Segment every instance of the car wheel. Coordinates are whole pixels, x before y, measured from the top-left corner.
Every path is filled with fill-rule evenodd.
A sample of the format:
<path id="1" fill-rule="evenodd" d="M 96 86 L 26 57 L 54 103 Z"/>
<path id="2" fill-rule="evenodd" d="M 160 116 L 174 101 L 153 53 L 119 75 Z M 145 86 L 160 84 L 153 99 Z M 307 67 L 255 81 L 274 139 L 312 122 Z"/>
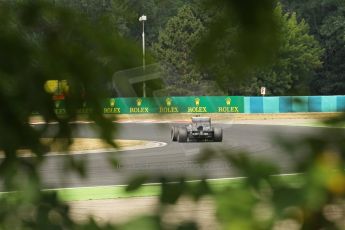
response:
<path id="1" fill-rule="evenodd" d="M 223 137 L 222 133 L 222 129 L 220 128 L 214 128 L 214 141 L 217 142 L 222 142 L 222 135 Z"/>
<path id="2" fill-rule="evenodd" d="M 178 142 L 186 142 L 187 140 L 187 129 L 184 127 L 180 128 L 179 127 L 178 134 Z"/>
<path id="3" fill-rule="evenodd" d="M 171 137 L 172 141 L 177 141 L 178 135 L 178 128 L 174 126 L 171 128 Z"/>

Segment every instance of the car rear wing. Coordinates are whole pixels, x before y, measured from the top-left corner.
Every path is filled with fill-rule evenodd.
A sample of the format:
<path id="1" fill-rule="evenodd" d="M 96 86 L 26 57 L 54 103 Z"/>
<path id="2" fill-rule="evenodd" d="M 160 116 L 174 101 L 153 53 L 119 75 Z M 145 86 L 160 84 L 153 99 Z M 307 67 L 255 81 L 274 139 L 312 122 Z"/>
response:
<path id="1" fill-rule="evenodd" d="M 192 122 L 195 123 L 209 123 L 211 122 L 211 118 L 209 117 L 192 117 Z"/>

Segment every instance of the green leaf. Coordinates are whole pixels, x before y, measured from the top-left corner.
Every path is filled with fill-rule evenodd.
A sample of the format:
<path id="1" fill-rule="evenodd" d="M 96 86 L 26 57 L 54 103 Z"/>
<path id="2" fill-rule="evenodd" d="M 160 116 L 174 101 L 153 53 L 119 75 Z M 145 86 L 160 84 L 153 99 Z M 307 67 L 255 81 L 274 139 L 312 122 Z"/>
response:
<path id="1" fill-rule="evenodd" d="M 134 191 L 139 189 L 147 180 L 148 179 L 147 176 L 143 175 L 139 176 L 134 177 L 136 178 L 131 179 L 128 185 L 127 184 L 126 191 L 129 192 Z"/>

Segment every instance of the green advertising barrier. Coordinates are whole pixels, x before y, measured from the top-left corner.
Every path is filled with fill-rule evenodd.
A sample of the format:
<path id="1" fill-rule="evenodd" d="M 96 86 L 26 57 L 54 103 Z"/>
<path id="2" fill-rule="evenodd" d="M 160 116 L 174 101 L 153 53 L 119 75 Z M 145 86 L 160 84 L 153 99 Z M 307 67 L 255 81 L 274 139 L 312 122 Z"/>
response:
<path id="1" fill-rule="evenodd" d="M 201 96 L 199 97 L 182 97 L 160 98 L 159 105 L 159 109 L 158 113 L 169 113 L 174 112 L 174 106 L 177 112 L 184 113 L 244 113 L 244 101 L 243 97 L 235 97 L 213 96 Z"/>
<path id="2" fill-rule="evenodd" d="M 55 100 L 55 113 L 58 115 L 66 115 L 67 112 L 65 106 L 65 101 L 63 100 Z M 88 114 L 92 111 L 91 110 L 87 105 L 88 104 L 84 103 L 83 104 L 77 111 L 78 114 Z"/>
<path id="3" fill-rule="evenodd" d="M 105 114 L 132 114 L 151 113 L 156 113 L 157 111 L 157 106 L 155 102 L 152 98 L 111 98 L 107 100 L 106 100 L 104 106 L 103 104 Z"/>
<path id="4" fill-rule="evenodd" d="M 155 113 L 244 113 L 244 101 L 243 97 L 210 96 L 201 96 L 199 97 L 170 97 L 148 98 L 112 98 L 107 100 L 104 105 L 104 114 L 132 114 Z"/>
<path id="5" fill-rule="evenodd" d="M 54 104 L 55 104 L 55 113 L 58 115 L 64 115 L 66 114 L 65 103 L 63 100 L 56 100 Z"/>
<path id="6" fill-rule="evenodd" d="M 157 113 L 244 113 L 244 97 L 234 96 L 191 96 L 189 97 L 168 97 L 146 98 L 111 98 L 104 101 L 103 108 L 103 114 L 134 114 Z M 66 114 L 64 103 L 61 99 L 60 100 L 55 101 L 55 110 L 58 115 Z M 84 114 L 89 113 L 90 110 L 85 103 L 78 111 L 79 113 Z"/>

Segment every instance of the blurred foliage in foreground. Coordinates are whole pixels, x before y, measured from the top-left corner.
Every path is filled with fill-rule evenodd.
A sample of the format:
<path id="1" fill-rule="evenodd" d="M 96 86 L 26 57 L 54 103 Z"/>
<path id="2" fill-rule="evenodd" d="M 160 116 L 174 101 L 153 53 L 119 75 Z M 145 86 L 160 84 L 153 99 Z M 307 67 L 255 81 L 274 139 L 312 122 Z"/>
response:
<path id="1" fill-rule="evenodd" d="M 0 148 L 5 155 L 0 164 L 0 174 L 2 190 L 18 191 L 14 196 L 0 195 L 0 229 L 197 229 L 197 223 L 192 222 L 180 223 L 176 226 L 165 225 L 162 219 L 166 207 L 177 202 L 183 196 L 190 196 L 196 201 L 205 196 L 216 201 L 217 217 L 221 226 L 225 229 L 344 229 L 345 178 L 344 169 L 345 138 L 343 130 L 334 130 L 302 140 L 296 140 L 290 143 L 279 139 L 286 152 L 296 163 L 292 168 L 301 174 L 298 183 L 293 184 L 277 180 L 272 176 L 280 173 L 278 165 L 260 160 L 254 160 L 243 154 L 225 152 L 219 153 L 206 152 L 200 159 L 202 163 L 213 157 L 221 157 L 235 167 L 246 177 L 245 182 L 238 187 L 212 191 L 205 179 L 191 186 L 184 177 L 170 184 L 168 178 L 161 178 L 160 208 L 150 216 L 134 220 L 123 226 L 101 226 L 92 219 L 84 224 L 74 223 L 69 214 L 69 207 L 58 199 L 55 192 L 42 192 L 38 169 L 45 161 L 44 155 L 50 148 L 39 141 L 46 128 L 35 130 L 28 124 L 29 118 L 33 112 L 39 112 L 46 121 L 58 121 L 58 128 L 54 136 L 66 138 L 66 146 L 71 139 L 72 128 L 68 122 L 75 119 L 77 109 L 85 102 L 93 108 L 90 117 L 100 128 L 102 137 L 111 143 L 112 132 L 110 122 L 103 117 L 100 107 L 105 81 L 117 70 L 137 66 L 136 57 L 140 57 L 138 50 L 129 43 L 107 29 L 107 22 L 102 20 L 102 27 L 63 8 L 39 1 L 21 1 L 14 5 L 9 5 L 5 2 L 0 2 L 0 103 L 1 107 L 0 120 Z M 223 4 L 224 14 L 220 14 L 214 22 L 209 25 L 211 31 L 208 43 L 213 44 L 227 32 L 227 21 L 235 19 L 243 27 L 238 36 L 239 61 L 244 69 L 268 59 L 275 53 L 277 39 L 274 11 L 275 6 L 273 0 L 253 1 L 222 0 L 217 4 Z M 54 114 L 52 96 L 44 90 L 45 81 L 51 79 L 68 80 L 70 92 L 66 99 L 68 115 L 64 117 L 58 117 Z M 65 163 L 82 175 L 88 172 L 81 163 L 70 157 Z M 23 148 L 31 149 L 38 156 L 34 158 L 17 158 L 16 151 Z M 146 177 L 140 177 L 129 183 L 128 190 L 138 189 L 145 181 Z M 209 51 L 201 50 L 202 60 Z"/>
<path id="2" fill-rule="evenodd" d="M 109 29 L 110 25 L 105 21 L 99 26 L 78 14 L 59 6 L 55 6 L 45 1 L 0 1 L 0 111 L 0 150 L 5 156 L 0 162 L 1 190 L 12 190 L 23 191 L 19 197 L 14 199 L 0 197 L 0 229 L 70 229 L 75 225 L 68 217 L 68 207 L 57 200 L 55 194 L 44 194 L 40 192 L 41 182 L 38 169 L 44 162 L 44 155 L 49 149 L 49 145 L 40 142 L 40 138 L 47 128 L 35 129 L 29 124 L 30 116 L 34 113 L 39 113 L 46 122 L 58 121 L 58 126 L 53 137 L 66 139 L 63 144 L 67 147 L 71 140 L 72 128 L 68 122 L 76 119 L 78 109 L 85 103 L 92 108 L 89 118 L 94 121 L 100 129 L 100 136 L 111 144 L 113 135 L 112 123 L 103 117 L 101 103 L 105 96 L 106 84 L 115 71 L 137 66 L 139 62 L 136 57 L 140 57 L 140 50 L 127 40 L 123 39 Z M 45 82 L 51 79 L 68 81 L 69 92 L 66 98 L 67 115 L 63 117 L 55 116 L 53 96 L 45 90 Z M 84 176 L 86 171 L 81 161 L 70 158 L 66 160 L 67 168 L 77 171 Z M 19 149 L 30 149 L 36 154 L 36 158 L 19 158 L 16 154 Z"/>

